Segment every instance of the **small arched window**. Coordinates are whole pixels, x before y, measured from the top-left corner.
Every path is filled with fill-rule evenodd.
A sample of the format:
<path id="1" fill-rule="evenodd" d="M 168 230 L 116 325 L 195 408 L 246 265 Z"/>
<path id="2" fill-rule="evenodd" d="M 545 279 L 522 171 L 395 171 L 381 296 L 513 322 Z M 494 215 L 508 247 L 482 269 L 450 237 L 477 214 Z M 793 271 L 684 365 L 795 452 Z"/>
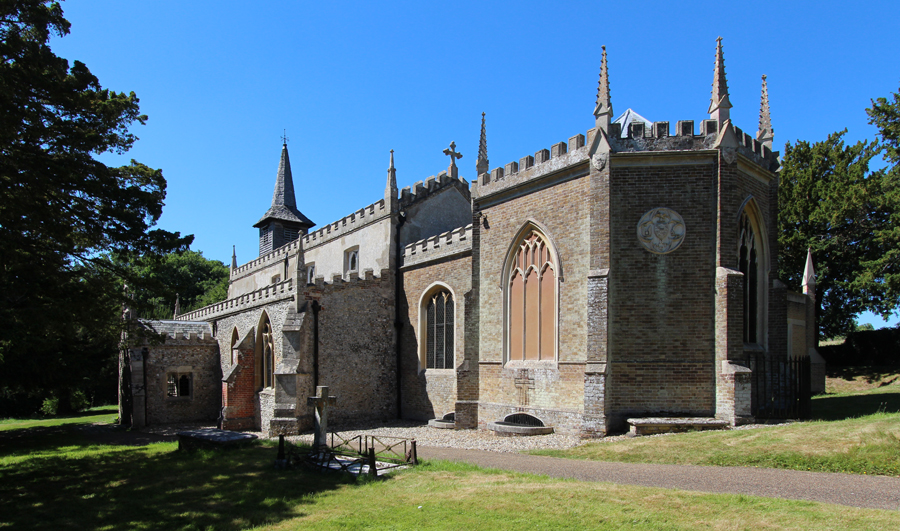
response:
<path id="1" fill-rule="evenodd" d="M 274 343 L 271 325 L 267 318 L 264 325 L 262 335 L 263 345 L 263 387 L 268 388 L 274 387 Z"/>
<path id="2" fill-rule="evenodd" d="M 422 338 L 425 344 L 426 368 L 433 369 L 454 368 L 454 303 L 452 295 L 449 291 L 442 289 L 425 298 L 425 328 Z"/>
<path id="3" fill-rule="evenodd" d="M 553 251 L 545 237 L 536 228 L 524 232 L 513 250 L 512 261 L 505 270 L 507 274 L 506 285 L 507 342 L 508 360 L 555 360 L 557 341 L 557 310 L 558 268 Z"/>

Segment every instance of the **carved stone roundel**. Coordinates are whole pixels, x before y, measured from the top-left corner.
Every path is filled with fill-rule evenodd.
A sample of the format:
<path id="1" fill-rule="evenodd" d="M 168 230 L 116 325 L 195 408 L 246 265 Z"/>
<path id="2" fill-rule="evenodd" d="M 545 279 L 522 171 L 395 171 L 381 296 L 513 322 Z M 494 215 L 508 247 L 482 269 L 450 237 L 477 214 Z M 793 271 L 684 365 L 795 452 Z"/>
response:
<path id="1" fill-rule="evenodd" d="M 659 207 L 650 210 L 643 215 L 637 226 L 637 235 L 640 242 L 648 251 L 659 254 L 665 254 L 673 251 L 681 245 L 685 234 L 685 226 L 683 218 L 677 213 L 671 209 Z"/>

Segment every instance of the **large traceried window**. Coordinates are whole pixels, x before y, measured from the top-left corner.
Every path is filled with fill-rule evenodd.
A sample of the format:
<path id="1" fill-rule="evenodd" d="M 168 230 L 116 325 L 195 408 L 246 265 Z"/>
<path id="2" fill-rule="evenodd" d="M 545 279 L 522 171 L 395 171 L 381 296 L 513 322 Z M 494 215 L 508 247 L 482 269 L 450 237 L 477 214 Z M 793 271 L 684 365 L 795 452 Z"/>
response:
<path id="1" fill-rule="evenodd" d="M 740 216 L 739 225 L 738 254 L 738 269 L 744 276 L 744 285 L 742 297 L 743 309 L 743 341 L 747 344 L 765 345 L 765 306 L 767 279 L 764 233 L 754 214 L 754 210 L 749 203 Z"/>
<path id="2" fill-rule="evenodd" d="M 558 268 L 553 250 L 544 236 L 536 229 L 525 231 L 514 251 L 512 261 L 505 269 L 507 278 L 506 282 L 507 344 L 508 360 L 555 360 L 557 343 L 557 314 Z"/>
<path id="3" fill-rule="evenodd" d="M 454 303 L 452 295 L 449 291 L 442 289 L 434 292 L 424 300 L 422 304 L 428 304 L 425 308 L 425 330 L 423 336 L 425 346 L 426 368 L 433 369 L 449 369 L 454 367 Z"/>

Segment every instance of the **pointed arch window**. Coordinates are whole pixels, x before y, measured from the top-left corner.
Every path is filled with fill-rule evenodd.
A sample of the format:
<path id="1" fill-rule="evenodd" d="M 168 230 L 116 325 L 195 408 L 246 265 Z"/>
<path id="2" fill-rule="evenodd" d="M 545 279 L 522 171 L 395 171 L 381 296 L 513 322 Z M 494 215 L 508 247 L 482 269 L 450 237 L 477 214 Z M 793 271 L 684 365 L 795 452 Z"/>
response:
<path id="1" fill-rule="evenodd" d="M 433 369 L 454 368 L 454 303 L 452 295 L 449 291 L 441 289 L 426 297 L 423 302 L 427 305 L 424 309 L 426 315 L 423 339 L 425 343 L 426 368 Z"/>
<path id="2" fill-rule="evenodd" d="M 744 283 L 742 296 L 743 312 L 743 342 L 749 344 L 764 344 L 766 281 L 764 243 L 761 239 L 762 232 L 757 221 L 745 210 L 741 215 L 739 223 L 738 264 L 739 271 L 744 274 Z"/>
<path id="3" fill-rule="evenodd" d="M 256 380 L 258 388 L 269 388 L 274 387 L 275 362 L 274 347 L 274 338 L 273 329 L 268 316 L 264 314 L 258 330 L 256 355 L 257 355 L 256 369 L 257 373 Z"/>
<path id="4" fill-rule="evenodd" d="M 513 250 L 513 254 L 507 268 L 506 290 L 507 336 L 507 348 L 508 360 L 556 360 L 558 318 L 557 304 L 558 284 L 558 265 L 553 251 L 546 238 L 537 230 L 533 229 L 525 232 Z"/>

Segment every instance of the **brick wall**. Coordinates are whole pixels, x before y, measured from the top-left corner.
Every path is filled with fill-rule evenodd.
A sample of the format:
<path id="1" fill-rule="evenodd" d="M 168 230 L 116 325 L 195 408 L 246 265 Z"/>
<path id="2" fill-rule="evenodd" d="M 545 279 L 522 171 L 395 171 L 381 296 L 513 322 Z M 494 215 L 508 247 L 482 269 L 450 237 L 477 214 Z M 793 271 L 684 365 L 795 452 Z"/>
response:
<path id="1" fill-rule="evenodd" d="M 467 296 L 471 289 L 471 255 L 458 255 L 449 259 L 441 260 L 402 270 L 403 293 L 400 302 L 400 314 L 403 320 L 400 330 L 400 338 L 402 353 L 401 389 L 403 418 L 424 419 L 439 418 L 455 409 L 457 397 L 457 368 L 464 364 L 466 339 L 465 334 L 465 317 L 467 313 Z M 448 287 L 454 296 L 454 368 L 442 369 L 426 369 L 421 356 L 420 344 L 422 331 L 422 297 L 437 281 Z"/>
<path id="2" fill-rule="evenodd" d="M 610 167 L 610 300 L 609 321 L 610 349 L 607 387 L 610 421 L 612 428 L 621 428 L 623 420 L 629 416 L 666 415 L 710 416 L 715 412 L 714 352 L 716 217 L 716 161 L 712 154 L 687 153 L 681 158 L 676 155 L 633 157 L 612 157 Z M 667 254 L 651 253 L 641 245 L 636 235 L 638 222 L 645 213 L 655 207 L 669 208 L 681 215 L 685 224 L 685 236 L 681 246 Z"/>

